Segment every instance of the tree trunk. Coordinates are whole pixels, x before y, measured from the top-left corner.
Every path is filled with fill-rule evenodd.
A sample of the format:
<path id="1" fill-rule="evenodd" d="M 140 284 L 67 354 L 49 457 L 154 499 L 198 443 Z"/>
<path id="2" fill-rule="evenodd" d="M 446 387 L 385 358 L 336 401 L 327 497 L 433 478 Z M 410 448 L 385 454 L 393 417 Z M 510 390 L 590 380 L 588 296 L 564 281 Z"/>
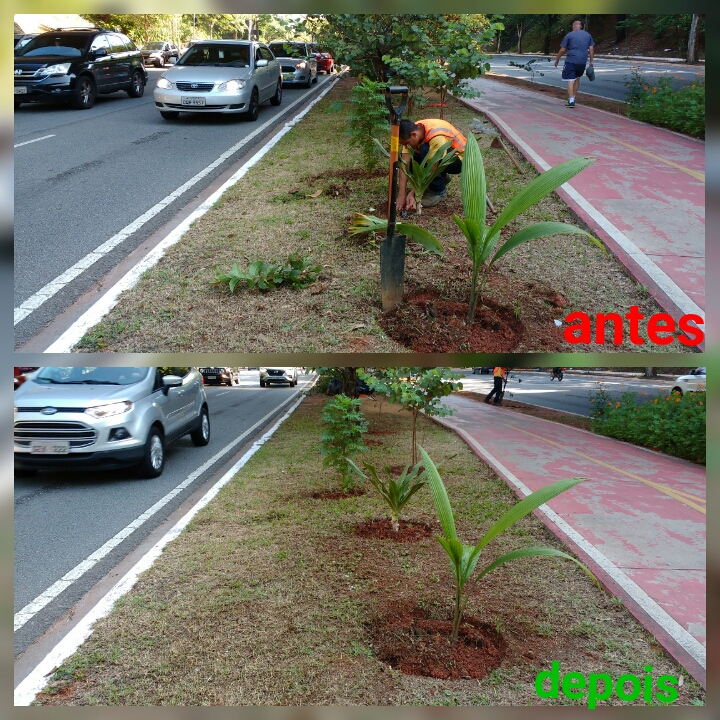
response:
<path id="1" fill-rule="evenodd" d="M 524 28 L 521 24 L 517 26 L 518 36 L 517 53 L 522 55 L 522 39 Z"/>
<path id="2" fill-rule="evenodd" d="M 413 407 L 412 414 L 412 418 L 413 422 L 412 429 L 412 466 L 414 467 L 417 463 L 417 456 L 416 433 L 416 426 L 419 409 Z"/>
<path id="3" fill-rule="evenodd" d="M 590 14 L 586 14 L 585 16 L 584 23 L 584 27 L 583 29 L 587 32 L 589 32 L 590 20 Z"/>
<path id="4" fill-rule="evenodd" d="M 697 63 L 698 37 L 699 14 L 693 14 L 690 31 L 689 33 L 687 55 L 687 61 L 690 65 Z"/>
<path id="5" fill-rule="evenodd" d="M 497 45 L 496 52 L 499 53 L 501 52 L 501 43 L 502 31 L 498 31 L 497 40 Z"/>
<path id="6" fill-rule="evenodd" d="M 655 368 L 653 367 L 646 367 L 644 377 L 649 378 L 657 377 L 657 372 Z"/>
<path id="7" fill-rule="evenodd" d="M 548 56 L 550 53 L 550 44 L 551 38 L 550 34 L 546 34 L 544 38 L 544 46 L 543 51 L 544 55 Z"/>
<path id="8" fill-rule="evenodd" d="M 626 29 L 623 27 L 618 27 L 616 24 L 616 43 L 622 43 L 626 38 Z M 618 23 L 626 19 L 627 15 L 623 14 L 617 14 L 617 19 Z"/>

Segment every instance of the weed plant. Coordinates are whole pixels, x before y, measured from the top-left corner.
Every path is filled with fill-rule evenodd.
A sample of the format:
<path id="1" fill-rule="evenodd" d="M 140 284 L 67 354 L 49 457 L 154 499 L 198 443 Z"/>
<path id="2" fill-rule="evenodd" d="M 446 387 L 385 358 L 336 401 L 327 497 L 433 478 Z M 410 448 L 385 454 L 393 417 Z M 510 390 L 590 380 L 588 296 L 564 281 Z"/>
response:
<path id="1" fill-rule="evenodd" d="M 262 290 L 269 290 L 285 284 L 296 290 L 307 287 L 315 282 L 322 269 L 322 265 L 315 265 L 311 260 L 296 253 L 292 253 L 283 263 L 270 263 L 260 260 L 253 261 L 247 271 L 241 271 L 236 261 L 229 272 L 225 273 L 216 266 L 216 277 L 212 284 L 217 285 L 228 285 L 231 292 L 234 292 L 237 286 L 242 283 L 251 289 L 256 287 Z"/>
<path id="2" fill-rule="evenodd" d="M 367 450 L 362 439 L 362 434 L 368 431 L 369 424 L 360 410 L 361 401 L 340 394 L 327 402 L 323 410 L 322 415 L 326 427 L 322 435 L 320 451 L 324 457 L 322 466 L 334 468 L 340 476 L 343 490 L 347 492 L 354 487 L 354 475 L 349 462 L 350 456 Z"/>
<path id="3" fill-rule="evenodd" d="M 626 84 L 627 89 L 628 117 L 705 139 L 705 82 L 701 74 L 690 84 L 676 89 L 672 88 L 672 79 L 668 76 L 659 77 L 656 83 L 649 81 L 639 70 L 634 70 Z"/>
<path id="4" fill-rule="evenodd" d="M 706 392 L 686 393 L 682 395 L 675 393 L 638 404 L 636 392 L 625 392 L 619 401 L 610 395 L 600 383 L 593 395 L 592 428 L 594 432 L 645 447 L 651 448 L 684 459 L 704 464 L 706 449 Z"/>

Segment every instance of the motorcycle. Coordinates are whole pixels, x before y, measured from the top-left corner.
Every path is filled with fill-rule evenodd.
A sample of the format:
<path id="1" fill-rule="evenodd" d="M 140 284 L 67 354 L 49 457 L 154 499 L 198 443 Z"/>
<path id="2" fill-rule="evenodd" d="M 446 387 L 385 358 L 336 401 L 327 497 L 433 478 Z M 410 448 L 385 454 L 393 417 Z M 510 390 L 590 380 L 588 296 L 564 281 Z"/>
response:
<path id="1" fill-rule="evenodd" d="M 557 381 L 562 381 L 563 377 L 563 368 L 553 368 L 552 370 L 551 377 L 551 381 L 557 378 L 559 380 Z"/>

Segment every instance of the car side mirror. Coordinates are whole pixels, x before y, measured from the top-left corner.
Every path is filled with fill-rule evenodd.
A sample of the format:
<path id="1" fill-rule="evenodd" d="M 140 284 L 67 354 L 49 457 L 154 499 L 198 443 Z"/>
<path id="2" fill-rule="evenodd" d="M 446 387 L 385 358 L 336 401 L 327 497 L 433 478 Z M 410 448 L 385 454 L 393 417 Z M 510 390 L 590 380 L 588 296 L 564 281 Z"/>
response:
<path id="1" fill-rule="evenodd" d="M 256 61 L 256 67 L 261 68 L 259 67 L 264 67 L 268 66 L 268 60 L 266 59 L 260 59 Z"/>
<path id="2" fill-rule="evenodd" d="M 167 62 L 168 62 L 173 65 L 177 63 L 177 57 L 173 56 L 172 56 L 168 58 Z"/>
<path id="3" fill-rule="evenodd" d="M 94 57 L 100 57 L 107 56 L 108 54 L 107 50 L 104 48 L 99 48 L 94 51 Z"/>
<path id="4" fill-rule="evenodd" d="M 179 376 L 172 375 L 168 375 L 163 377 L 163 394 L 167 395 L 171 387 L 178 387 L 182 386 L 183 379 Z"/>

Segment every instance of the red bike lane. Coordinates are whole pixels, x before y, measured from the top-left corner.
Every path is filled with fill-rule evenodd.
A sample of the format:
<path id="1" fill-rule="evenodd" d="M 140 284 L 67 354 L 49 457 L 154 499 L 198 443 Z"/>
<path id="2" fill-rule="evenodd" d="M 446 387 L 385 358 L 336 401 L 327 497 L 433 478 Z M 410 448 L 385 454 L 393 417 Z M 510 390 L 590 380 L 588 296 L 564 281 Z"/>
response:
<path id="1" fill-rule="evenodd" d="M 702 466 L 591 433 L 483 403 L 467 397 L 452 395 L 444 401 L 456 412 L 437 421 L 454 430 L 522 497 L 555 481 L 570 477 L 587 477 L 587 481 L 550 501 L 535 512 L 542 522 L 588 565 L 608 591 L 621 598 L 631 612 L 671 655 L 705 687 L 706 599 L 705 581 L 706 545 L 706 471 Z"/>
<path id="2" fill-rule="evenodd" d="M 565 108 L 562 100 L 481 77 L 471 84 L 484 93 L 480 98 L 462 101 L 471 108 L 483 112 L 540 172 L 576 156 L 594 156 L 596 162 L 557 190 L 563 199 L 621 261 L 636 280 L 647 287 L 660 306 L 676 318 L 688 313 L 704 316 L 705 302 L 705 142 L 618 115 L 578 104 L 574 109 Z M 583 81 L 585 91 L 592 92 L 591 83 Z"/>

